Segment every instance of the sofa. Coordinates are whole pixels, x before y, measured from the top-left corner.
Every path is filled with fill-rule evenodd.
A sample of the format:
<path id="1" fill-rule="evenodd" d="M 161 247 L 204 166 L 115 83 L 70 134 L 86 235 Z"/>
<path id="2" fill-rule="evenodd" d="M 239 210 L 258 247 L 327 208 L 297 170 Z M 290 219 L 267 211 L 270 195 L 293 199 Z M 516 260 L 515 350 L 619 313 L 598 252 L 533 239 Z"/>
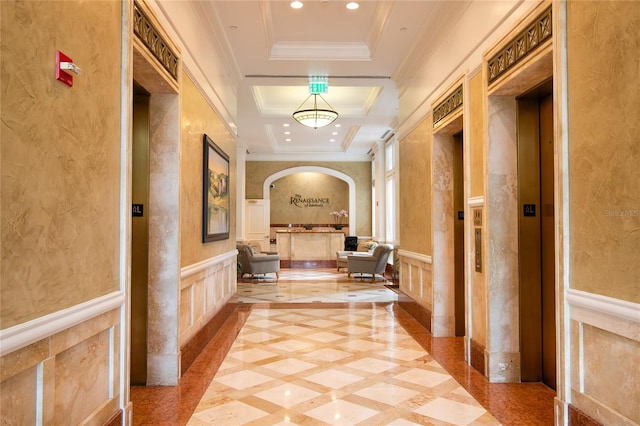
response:
<path id="1" fill-rule="evenodd" d="M 246 274 L 250 274 L 252 279 L 253 279 L 255 275 L 262 275 L 270 273 L 275 273 L 277 279 L 279 278 L 280 262 L 280 258 L 279 254 L 272 252 L 260 252 L 258 248 L 249 244 L 237 244 L 240 278 Z"/>
<path id="2" fill-rule="evenodd" d="M 371 255 L 379 243 L 372 241 L 361 241 L 357 243 L 357 247 L 355 251 L 336 251 L 337 267 L 337 271 L 339 272 L 341 268 L 347 268 L 347 256 L 352 255 L 359 255 L 364 256 Z"/>

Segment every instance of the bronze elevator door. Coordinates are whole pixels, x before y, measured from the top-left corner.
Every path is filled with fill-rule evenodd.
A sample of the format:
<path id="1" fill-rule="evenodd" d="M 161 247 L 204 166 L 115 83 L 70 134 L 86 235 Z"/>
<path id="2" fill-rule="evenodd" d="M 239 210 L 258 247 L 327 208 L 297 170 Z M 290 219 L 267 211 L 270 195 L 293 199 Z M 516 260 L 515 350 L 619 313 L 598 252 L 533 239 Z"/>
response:
<path id="1" fill-rule="evenodd" d="M 529 95 L 518 99 L 518 164 L 519 242 L 520 322 L 521 381 L 540 381 L 555 389 L 556 383 L 555 280 L 554 201 L 554 151 L 553 128 L 553 99 L 551 93 L 551 81 Z"/>
<path id="2" fill-rule="evenodd" d="M 147 307 L 148 285 L 148 231 L 149 161 L 149 95 L 139 86 L 135 85 L 133 110 L 132 165 L 132 205 L 132 221 L 131 230 L 132 234 L 131 245 L 131 344 L 130 381 L 131 385 L 146 385 L 147 373 Z"/>
<path id="3" fill-rule="evenodd" d="M 465 336 L 465 295 L 464 244 L 464 198 L 463 175 L 463 132 L 453 135 L 454 149 L 454 158 L 453 162 L 454 180 L 454 246 L 455 280 L 454 294 L 455 306 L 455 336 Z"/>

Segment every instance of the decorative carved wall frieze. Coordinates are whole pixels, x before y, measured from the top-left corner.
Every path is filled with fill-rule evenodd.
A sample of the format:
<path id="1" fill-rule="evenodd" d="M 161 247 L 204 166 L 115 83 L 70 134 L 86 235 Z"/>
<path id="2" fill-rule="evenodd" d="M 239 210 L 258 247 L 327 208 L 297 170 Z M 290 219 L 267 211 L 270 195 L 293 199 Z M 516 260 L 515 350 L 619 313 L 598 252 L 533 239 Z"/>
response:
<path id="1" fill-rule="evenodd" d="M 163 40 L 160 34 L 152 24 L 148 16 L 144 13 L 136 2 L 134 5 L 134 22 L 133 29 L 134 33 L 138 38 L 148 49 L 152 54 L 177 82 L 178 79 L 178 67 L 179 57 L 172 51 L 167 42 Z"/>
<path id="2" fill-rule="evenodd" d="M 540 15 L 524 30 L 511 40 L 507 44 L 501 51 L 488 60 L 488 84 L 490 84 L 500 77 L 534 51 L 547 40 L 551 38 L 552 34 L 552 9 L 549 7 Z"/>
<path id="3" fill-rule="evenodd" d="M 463 105 L 463 88 L 462 83 L 444 100 L 435 107 L 433 113 L 433 124 L 434 126 L 456 110 Z"/>

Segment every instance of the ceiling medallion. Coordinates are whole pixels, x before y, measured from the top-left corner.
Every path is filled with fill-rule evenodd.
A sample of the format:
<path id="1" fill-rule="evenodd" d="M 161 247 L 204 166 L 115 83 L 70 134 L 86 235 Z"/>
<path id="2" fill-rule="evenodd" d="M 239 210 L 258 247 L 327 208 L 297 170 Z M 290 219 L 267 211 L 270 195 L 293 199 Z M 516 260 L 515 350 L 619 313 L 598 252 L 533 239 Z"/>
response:
<path id="1" fill-rule="evenodd" d="M 330 124 L 338 118 L 338 114 L 319 93 L 311 93 L 292 115 L 295 120 L 304 126 L 316 129 Z M 305 108 L 303 107 L 312 96 L 313 98 L 313 108 Z M 326 104 L 328 108 L 318 108 L 318 97 Z"/>

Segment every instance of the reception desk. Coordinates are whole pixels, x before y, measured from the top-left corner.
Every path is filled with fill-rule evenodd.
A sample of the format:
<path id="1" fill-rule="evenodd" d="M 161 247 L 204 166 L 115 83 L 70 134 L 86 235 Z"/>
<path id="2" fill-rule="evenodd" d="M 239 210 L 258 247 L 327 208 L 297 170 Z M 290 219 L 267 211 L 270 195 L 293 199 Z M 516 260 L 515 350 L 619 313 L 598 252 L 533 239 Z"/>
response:
<path id="1" fill-rule="evenodd" d="M 294 267 L 335 267 L 336 261 L 336 252 L 344 249 L 344 234 L 342 231 L 330 230 L 295 230 L 287 231 L 284 230 L 276 232 L 276 240 L 277 248 L 281 261 L 281 267 L 289 268 Z"/>

